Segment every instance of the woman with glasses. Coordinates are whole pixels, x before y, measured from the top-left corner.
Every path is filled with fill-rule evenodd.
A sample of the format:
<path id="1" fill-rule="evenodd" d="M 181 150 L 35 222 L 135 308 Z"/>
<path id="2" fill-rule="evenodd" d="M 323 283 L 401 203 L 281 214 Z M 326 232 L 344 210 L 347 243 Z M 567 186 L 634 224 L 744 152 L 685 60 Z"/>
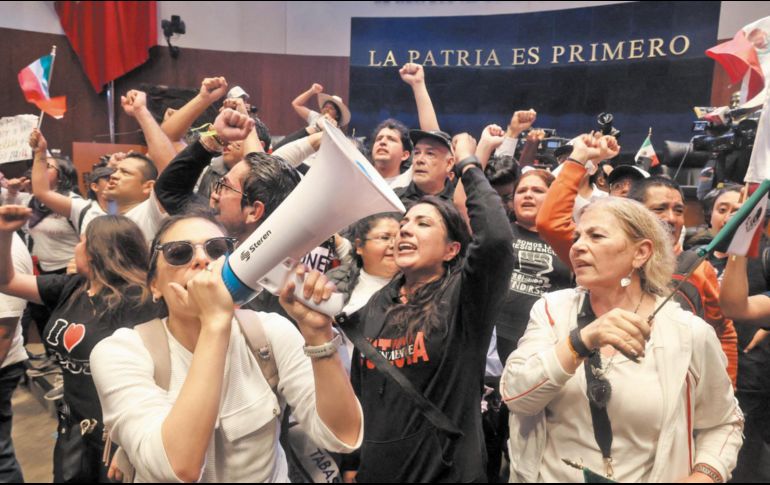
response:
<path id="1" fill-rule="evenodd" d="M 160 309 L 151 303 L 149 293 L 145 288 L 147 248 L 140 230 L 133 222 L 123 216 L 104 216 L 94 219 L 74 250 L 78 271 L 77 275 L 49 275 L 35 276 L 15 273 L 11 260 L 11 239 L 14 232 L 27 222 L 34 212 L 23 206 L 2 206 L 0 210 L 0 292 L 43 305 L 51 314 L 41 335 L 45 347 L 61 367 L 63 374 L 63 399 L 59 407 L 58 435 L 54 452 L 54 482 L 107 482 L 107 468 L 102 465 L 103 443 L 102 437 L 103 425 L 102 414 L 89 363 L 91 351 L 98 343 L 119 328 L 132 326 L 154 318 Z"/>
<path id="2" fill-rule="evenodd" d="M 345 296 L 346 304 L 342 311 L 349 315 L 354 313 L 366 304 L 372 295 L 388 284 L 398 271 L 395 261 L 394 250 L 394 241 L 399 228 L 400 215 L 393 213 L 385 213 L 371 216 L 361 220 L 353 227 L 351 236 L 355 253 L 353 261 L 348 264 L 344 264 L 328 272 L 327 277 L 337 286 L 337 290 Z"/>
<path id="3" fill-rule="evenodd" d="M 571 274 L 569 269 L 556 255 L 553 249 L 538 235 L 535 221 L 550 186 L 555 177 L 545 170 L 535 169 L 523 173 L 515 184 L 512 198 L 508 204 L 512 217 L 514 263 L 509 288 L 496 321 L 497 347 L 500 360 L 504 363 L 524 333 L 532 306 L 544 293 L 569 287 L 571 283 Z"/>
<path id="4" fill-rule="evenodd" d="M 165 389 L 156 379 L 154 361 L 137 330 L 123 329 L 104 341 L 92 353 L 91 362 L 107 425 L 111 428 L 111 437 L 125 450 L 135 470 L 137 482 L 203 481 L 208 482 L 288 482 L 286 457 L 278 441 L 283 405 L 288 404 L 299 424 L 320 447 L 338 452 L 351 452 L 362 442 L 362 413 L 338 354 L 330 317 L 314 312 L 293 298 L 294 282 L 288 284 L 281 296 L 281 304 L 297 322 L 299 330 L 278 314 L 244 311 L 234 314 L 235 305 L 220 276 L 225 255 L 233 251 L 234 240 L 225 237 L 221 225 L 205 213 L 174 216 L 164 222 L 151 246 L 153 251 L 147 282 L 154 298 L 165 303 L 169 317 L 160 322 L 166 338 L 170 368 Z M 328 299 L 335 287 L 323 276 L 314 271 L 305 278 L 304 294 L 318 303 Z M 250 350 L 246 335 L 254 325 L 260 325 L 268 342 L 268 349 L 260 348 L 258 357 Z M 274 392 L 256 359 L 273 359 L 280 379 Z"/>
<path id="5" fill-rule="evenodd" d="M 620 482 L 721 482 L 728 481 L 742 443 L 743 418 L 735 400 L 724 353 L 712 327 L 674 302 L 667 302 L 656 315 L 655 310 L 664 303 L 676 262 L 669 234 L 654 214 L 633 200 L 611 197 L 595 201 L 582 212 L 569 255 L 579 288 L 550 293 L 541 298 L 532 309 L 530 323 L 515 352 L 508 359 L 501 383 L 502 395 L 511 412 L 510 429 L 511 481 L 538 482 L 585 482 L 582 467 Z"/>

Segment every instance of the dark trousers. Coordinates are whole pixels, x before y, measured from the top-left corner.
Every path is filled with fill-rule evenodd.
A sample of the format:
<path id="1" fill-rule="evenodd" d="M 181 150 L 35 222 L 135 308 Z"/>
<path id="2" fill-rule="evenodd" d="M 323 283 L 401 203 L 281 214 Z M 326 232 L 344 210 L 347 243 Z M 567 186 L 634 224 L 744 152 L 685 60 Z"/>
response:
<path id="1" fill-rule="evenodd" d="M 58 433 L 53 455 L 53 483 L 112 483 L 107 477 L 108 467 L 103 464 L 102 460 L 104 449 L 104 443 L 102 439 L 103 428 L 100 426 L 89 434 L 82 435 L 80 425 L 82 418 L 73 414 L 66 403 L 60 402 L 58 410 Z"/>
<path id="2" fill-rule="evenodd" d="M 23 478 L 21 469 L 16 458 L 12 440 L 12 421 L 13 417 L 11 401 L 13 393 L 24 373 L 25 367 L 22 362 L 0 369 L 0 483 L 19 483 L 23 482 Z"/>

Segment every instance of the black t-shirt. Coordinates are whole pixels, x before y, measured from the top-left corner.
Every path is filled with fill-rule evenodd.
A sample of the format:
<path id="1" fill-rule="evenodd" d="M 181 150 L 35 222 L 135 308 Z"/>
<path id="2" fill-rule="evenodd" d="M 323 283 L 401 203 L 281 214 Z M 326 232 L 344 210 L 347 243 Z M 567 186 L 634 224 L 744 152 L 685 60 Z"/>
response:
<path id="1" fill-rule="evenodd" d="M 766 339 L 748 353 L 743 350 L 749 345 L 759 328 L 754 325 L 733 322 L 738 336 L 738 378 L 737 387 L 739 391 L 757 391 L 770 393 L 770 374 L 766 371 L 770 365 L 770 338 Z M 770 297 L 770 289 L 763 270 L 761 258 L 755 259 L 748 259 L 747 270 L 750 296 L 762 294 Z M 727 264 L 727 258 L 719 258 L 711 254 L 709 260 L 716 270 L 720 284 Z"/>
<path id="2" fill-rule="evenodd" d="M 496 329 L 498 337 L 517 343 L 525 332 L 533 305 L 543 294 L 571 287 L 571 273 L 569 267 L 558 258 L 550 245 L 543 241 L 537 233 L 527 230 L 512 222 L 514 265 L 510 280 L 509 290 L 506 294 L 500 311 L 496 320 Z"/>
<path id="3" fill-rule="evenodd" d="M 95 419 L 102 424 L 102 414 L 96 389 L 92 377 L 89 360 L 92 351 L 96 344 L 119 328 L 128 327 L 151 320 L 160 314 L 159 305 L 149 302 L 139 306 L 135 304 L 141 291 L 139 288 L 129 289 L 124 296 L 124 302 L 114 310 L 102 313 L 106 306 L 98 296 L 91 298 L 85 291 L 77 292 L 87 283 L 87 279 L 79 275 L 47 275 L 37 277 L 38 290 L 44 305 L 51 310 L 51 316 L 44 330 L 42 339 L 46 349 L 54 355 L 63 369 L 64 389 L 64 399 L 76 419 Z"/>

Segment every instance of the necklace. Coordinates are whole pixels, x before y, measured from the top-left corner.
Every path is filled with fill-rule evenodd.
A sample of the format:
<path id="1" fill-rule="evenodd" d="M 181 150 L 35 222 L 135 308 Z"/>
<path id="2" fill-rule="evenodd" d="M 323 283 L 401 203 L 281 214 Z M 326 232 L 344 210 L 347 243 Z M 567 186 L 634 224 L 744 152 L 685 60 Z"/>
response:
<path id="1" fill-rule="evenodd" d="M 602 362 L 602 367 L 598 368 L 591 365 L 591 370 L 594 376 L 598 379 L 605 378 L 610 372 L 613 366 L 615 357 L 618 353 L 617 351 L 611 355 L 605 364 L 603 356 L 601 360 Z M 634 310 L 634 314 L 638 314 L 638 312 L 644 299 L 645 294 L 642 292 L 640 299 Z"/>

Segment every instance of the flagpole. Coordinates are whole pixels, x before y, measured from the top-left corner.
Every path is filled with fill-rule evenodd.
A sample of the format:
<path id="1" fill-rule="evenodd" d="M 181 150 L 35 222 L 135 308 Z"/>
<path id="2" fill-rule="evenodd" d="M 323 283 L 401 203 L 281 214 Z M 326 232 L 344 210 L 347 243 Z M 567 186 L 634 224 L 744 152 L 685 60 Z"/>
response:
<path id="1" fill-rule="evenodd" d="M 651 324 L 654 318 L 659 311 L 676 295 L 687 280 L 691 277 L 694 272 L 702 263 L 708 257 L 709 253 L 708 252 L 698 258 L 689 270 L 687 274 L 680 280 L 678 282 L 671 292 L 662 303 L 658 305 L 647 319 L 648 324 Z"/>
<path id="2" fill-rule="evenodd" d="M 53 71 L 56 57 L 56 50 L 57 48 L 55 44 L 52 48 L 51 55 L 52 57 L 50 70 L 49 75 L 48 84 L 49 94 L 50 96 L 50 90 L 52 82 Z M 44 115 L 44 111 L 41 110 L 37 126 L 38 131 L 41 128 Z"/>

